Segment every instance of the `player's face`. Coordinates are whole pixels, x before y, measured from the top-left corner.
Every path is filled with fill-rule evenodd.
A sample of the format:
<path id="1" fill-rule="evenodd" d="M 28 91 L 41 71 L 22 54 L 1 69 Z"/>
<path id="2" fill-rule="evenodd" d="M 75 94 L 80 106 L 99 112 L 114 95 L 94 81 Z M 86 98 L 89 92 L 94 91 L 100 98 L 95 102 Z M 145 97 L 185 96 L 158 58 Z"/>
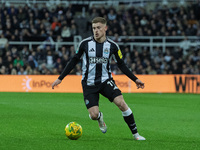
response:
<path id="1" fill-rule="evenodd" d="M 105 24 L 99 23 L 93 23 L 92 26 L 94 36 L 95 40 L 97 40 L 99 42 L 103 42 L 105 40 L 106 36 L 105 37 L 106 33 L 107 27 Z"/>

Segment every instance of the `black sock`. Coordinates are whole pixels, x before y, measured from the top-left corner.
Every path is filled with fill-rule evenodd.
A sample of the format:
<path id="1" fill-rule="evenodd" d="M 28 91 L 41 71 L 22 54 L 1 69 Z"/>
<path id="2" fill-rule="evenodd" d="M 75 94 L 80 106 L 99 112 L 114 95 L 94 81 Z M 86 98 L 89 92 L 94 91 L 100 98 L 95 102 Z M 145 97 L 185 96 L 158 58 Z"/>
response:
<path id="1" fill-rule="evenodd" d="M 133 114 L 131 110 L 130 111 L 130 107 L 127 111 L 123 112 L 122 111 L 123 117 L 124 119 L 130 129 L 133 135 L 134 134 L 138 132 L 137 129 Z"/>

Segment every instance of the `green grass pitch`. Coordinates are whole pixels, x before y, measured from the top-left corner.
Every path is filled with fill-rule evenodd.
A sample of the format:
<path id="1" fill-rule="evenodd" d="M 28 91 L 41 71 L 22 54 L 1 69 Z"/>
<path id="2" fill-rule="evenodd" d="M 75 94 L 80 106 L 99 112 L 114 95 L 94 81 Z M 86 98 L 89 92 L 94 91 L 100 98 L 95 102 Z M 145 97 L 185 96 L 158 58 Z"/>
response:
<path id="1" fill-rule="evenodd" d="M 100 97 L 100 109 L 104 114 L 104 120 L 108 126 L 108 130 L 106 134 L 101 133 L 98 126 L 98 123 L 89 119 L 87 110 L 84 103 L 82 94 L 62 93 L 0 93 L 0 150 L 84 150 L 108 150 L 112 149 L 117 150 L 184 150 L 195 150 L 200 149 L 200 95 L 194 94 L 144 94 L 140 93 L 136 94 L 123 94 L 126 101 L 129 106 L 133 111 L 137 125 L 139 133 L 147 139 L 146 141 L 137 141 L 133 140 L 132 136 L 127 126 L 124 121 L 121 113 L 116 106 L 103 97 Z M 83 134 L 81 138 L 74 141 L 67 138 L 64 130 L 65 126 L 71 121 L 75 121 L 82 125 L 83 130 Z"/>

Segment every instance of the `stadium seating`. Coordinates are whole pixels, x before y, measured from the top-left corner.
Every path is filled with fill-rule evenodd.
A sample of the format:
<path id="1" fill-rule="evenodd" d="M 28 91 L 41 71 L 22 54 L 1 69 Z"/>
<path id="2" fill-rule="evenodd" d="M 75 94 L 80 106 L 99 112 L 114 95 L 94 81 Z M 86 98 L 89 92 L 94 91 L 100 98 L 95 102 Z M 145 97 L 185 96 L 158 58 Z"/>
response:
<path id="1" fill-rule="evenodd" d="M 197 12 L 200 10 L 200 3 L 195 2 L 175 3 L 155 3 L 148 4 L 148 1 L 142 3 L 136 0 L 131 2 L 118 1 L 114 4 L 110 1 L 89 1 L 83 1 L 75 4 L 75 1 L 69 1 L 62 4 L 58 1 L 46 1 L 34 3 L 31 0 L 26 3 L 22 1 L 13 1 L 9 0 L 1 4 L 0 43 L 0 74 L 60 74 L 65 65 L 74 54 L 77 45 L 80 40 L 92 34 L 91 29 L 91 19 L 97 16 L 101 16 L 107 18 L 108 22 L 108 36 L 115 41 L 119 43 L 123 53 L 125 62 L 132 71 L 136 74 L 200 74 L 200 38 L 200 13 Z M 81 74 L 80 62 L 71 74 Z M 122 74 L 113 62 L 112 69 L 114 74 Z"/>

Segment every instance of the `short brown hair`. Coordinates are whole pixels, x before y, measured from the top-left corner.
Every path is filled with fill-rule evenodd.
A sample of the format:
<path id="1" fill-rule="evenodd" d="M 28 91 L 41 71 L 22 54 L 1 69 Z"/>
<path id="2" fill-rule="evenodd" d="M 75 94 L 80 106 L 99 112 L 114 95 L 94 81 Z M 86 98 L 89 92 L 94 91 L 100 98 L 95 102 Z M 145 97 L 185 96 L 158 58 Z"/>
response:
<path id="1" fill-rule="evenodd" d="M 92 24 L 95 23 L 99 23 L 99 22 L 103 24 L 107 24 L 107 22 L 105 18 L 101 17 L 96 17 L 92 20 Z"/>

